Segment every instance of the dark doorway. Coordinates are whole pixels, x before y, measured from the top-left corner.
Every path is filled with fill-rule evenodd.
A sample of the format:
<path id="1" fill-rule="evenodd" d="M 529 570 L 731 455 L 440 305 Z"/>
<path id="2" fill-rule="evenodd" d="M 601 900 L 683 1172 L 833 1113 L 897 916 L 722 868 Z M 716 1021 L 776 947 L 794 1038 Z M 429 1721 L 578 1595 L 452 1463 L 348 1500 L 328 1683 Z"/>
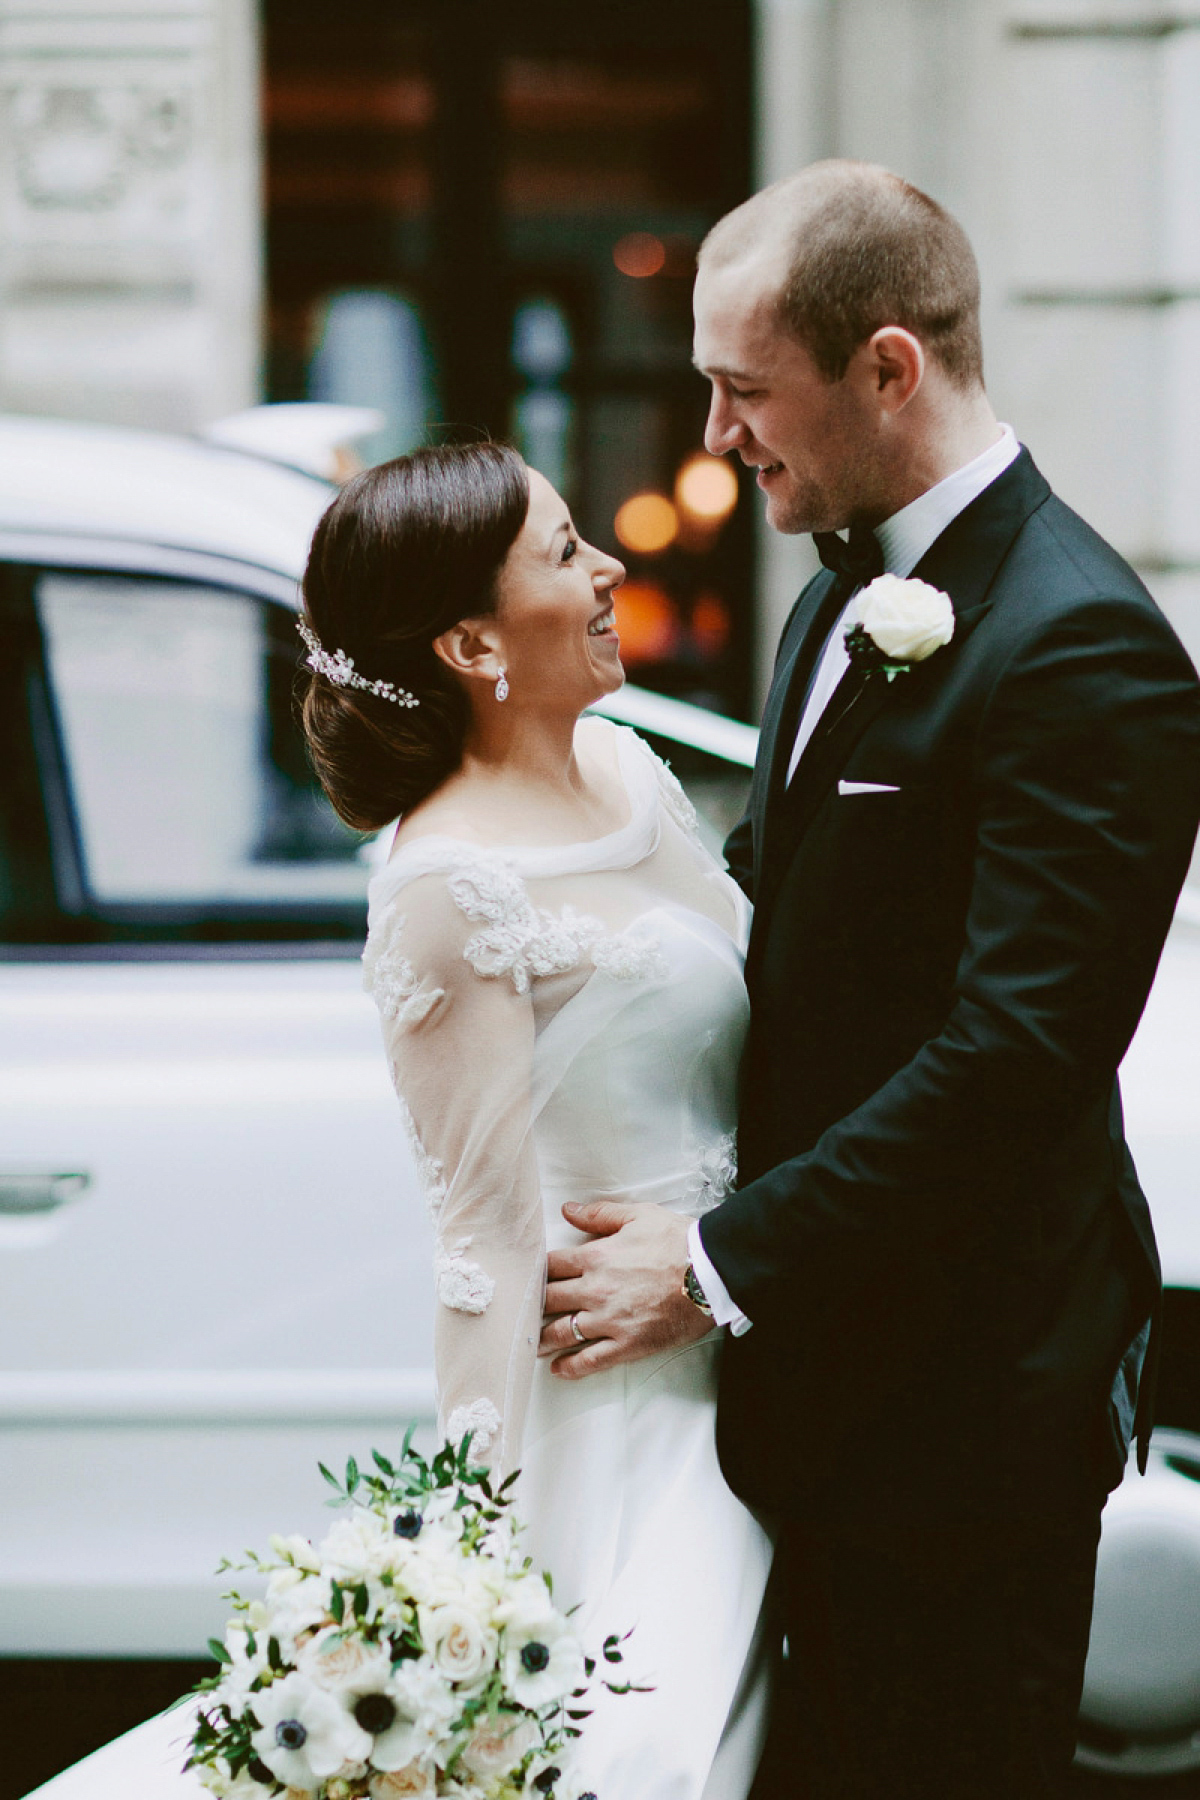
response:
<path id="1" fill-rule="evenodd" d="M 627 665 L 635 680 L 744 715 L 751 697 L 753 542 L 750 497 L 702 456 L 705 389 L 690 367 L 690 292 L 695 250 L 708 227 L 750 190 L 750 0 L 614 0 L 586 9 L 540 0 L 347 0 L 335 10 L 308 0 L 265 0 L 269 397 L 326 398 L 380 406 L 388 423 L 368 451 L 376 459 L 438 436 L 489 433 L 514 440 L 565 494 L 585 535 L 624 558 L 630 571 L 619 619 Z"/>

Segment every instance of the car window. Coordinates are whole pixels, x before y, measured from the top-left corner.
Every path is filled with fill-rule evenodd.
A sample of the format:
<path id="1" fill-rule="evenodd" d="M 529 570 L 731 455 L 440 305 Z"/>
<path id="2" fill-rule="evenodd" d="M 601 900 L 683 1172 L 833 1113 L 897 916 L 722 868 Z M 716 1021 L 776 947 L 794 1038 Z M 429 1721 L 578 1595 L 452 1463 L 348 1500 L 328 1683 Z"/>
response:
<path id="1" fill-rule="evenodd" d="M 75 571 L 45 571 L 36 580 L 35 596 L 75 813 L 86 891 L 97 908 L 162 906 L 258 917 L 283 909 L 295 920 L 296 907 L 364 909 L 370 866 L 361 837 L 341 826 L 311 777 L 291 711 L 298 645 L 290 612 L 254 595 L 199 583 Z"/>

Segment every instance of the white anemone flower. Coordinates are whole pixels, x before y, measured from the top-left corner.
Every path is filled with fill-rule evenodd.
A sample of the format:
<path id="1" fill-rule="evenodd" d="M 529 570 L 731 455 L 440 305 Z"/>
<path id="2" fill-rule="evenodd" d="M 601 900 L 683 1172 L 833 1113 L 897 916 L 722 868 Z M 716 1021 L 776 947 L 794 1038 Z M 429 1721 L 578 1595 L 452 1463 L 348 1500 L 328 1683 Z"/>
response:
<path id="1" fill-rule="evenodd" d="M 538 1623 L 532 1623 L 525 1628 L 510 1627 L 506 1634 L 504 1653 L 504 1679 L 508 1691 L 519 1704 L 534 1710 L 565 1697 L 583 1685 L 586 1678 L 584 1653 L 578 1641 L 569 1631 L 561 1616 L 553 1615 Z"/>
<path id="2" fill-rule="evenodd" d="M 371 1737 L 370 1765 L 384 1772 L 399 1771 L 422 1759 L 446 1724 L 445 1709 L 438 1709 L 432 1719 L 411 1691 L 393 1677 L 390 1658 L 385 1651 L 370 1660 L 364 1660 L 356 1673 L 347 1677 L 337 1696 L 357 1723 Z"/>
<path id="3" fill-rule="evenodd" d="M 337 1699 L 296 1671 L 253 1697 L 253 1711 L 261 1726 L 250 1738 L 256 1755 L 283 1785 L 311 1792 L 347 1764 L 367 1760 L 372 1740 Z"/>

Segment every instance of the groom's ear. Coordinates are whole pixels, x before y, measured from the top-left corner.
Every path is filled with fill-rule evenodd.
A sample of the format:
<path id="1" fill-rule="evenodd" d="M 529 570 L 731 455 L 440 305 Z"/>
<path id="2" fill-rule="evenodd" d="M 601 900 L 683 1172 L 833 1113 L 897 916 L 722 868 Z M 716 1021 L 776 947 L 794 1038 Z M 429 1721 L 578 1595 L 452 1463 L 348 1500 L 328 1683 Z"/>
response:
<path id="1" fill-rule="evenodd" d="M 922 345 L 914 334 L 901 326 L 888 325 L 880 328 L 871 337 L 865 347 L 868 356 L 872 382 L 878 399 L 888 411 L 899 412 L 914 397 L 924 379 L 926 360 Z"/>

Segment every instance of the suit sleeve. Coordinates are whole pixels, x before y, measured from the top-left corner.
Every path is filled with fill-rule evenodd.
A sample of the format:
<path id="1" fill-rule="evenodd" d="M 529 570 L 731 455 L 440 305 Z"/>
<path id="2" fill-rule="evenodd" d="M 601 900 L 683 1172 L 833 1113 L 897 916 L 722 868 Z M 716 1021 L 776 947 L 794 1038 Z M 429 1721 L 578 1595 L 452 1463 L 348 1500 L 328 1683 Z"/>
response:
<path id="1" fill-rule="evenodd" d="M 748 810 L 730 832 L 724 846 L 724 855 L 730 874 L 750 900 L 754 900 L 754 872 L 753 823 L 751 814 Z"/>
<path id="2" fill-rule="evenodd" d="M 1141 1015 L 1188 862 L 1200 809 L 1200 689 L 1187 656 L 1162 621 L 1139 604 L 1096 598 L 1025 639 L 994 683 L 976 737 L 974 777 L 978 812 L 969 907 L 952 999 L 942 1029 L 866 1101 L 823 1133 L 811 1151 L 767 1171 L 704 1219 L 702 1241 L 735 1300 L 751 1319 L 780 1318 L 849 1279 L 884 1274 L 898 1242 L 927 1242 L 934 1255 L 966 1254 L 1052 1152 L 1065 1124 L 1106 1092 Z"/>

